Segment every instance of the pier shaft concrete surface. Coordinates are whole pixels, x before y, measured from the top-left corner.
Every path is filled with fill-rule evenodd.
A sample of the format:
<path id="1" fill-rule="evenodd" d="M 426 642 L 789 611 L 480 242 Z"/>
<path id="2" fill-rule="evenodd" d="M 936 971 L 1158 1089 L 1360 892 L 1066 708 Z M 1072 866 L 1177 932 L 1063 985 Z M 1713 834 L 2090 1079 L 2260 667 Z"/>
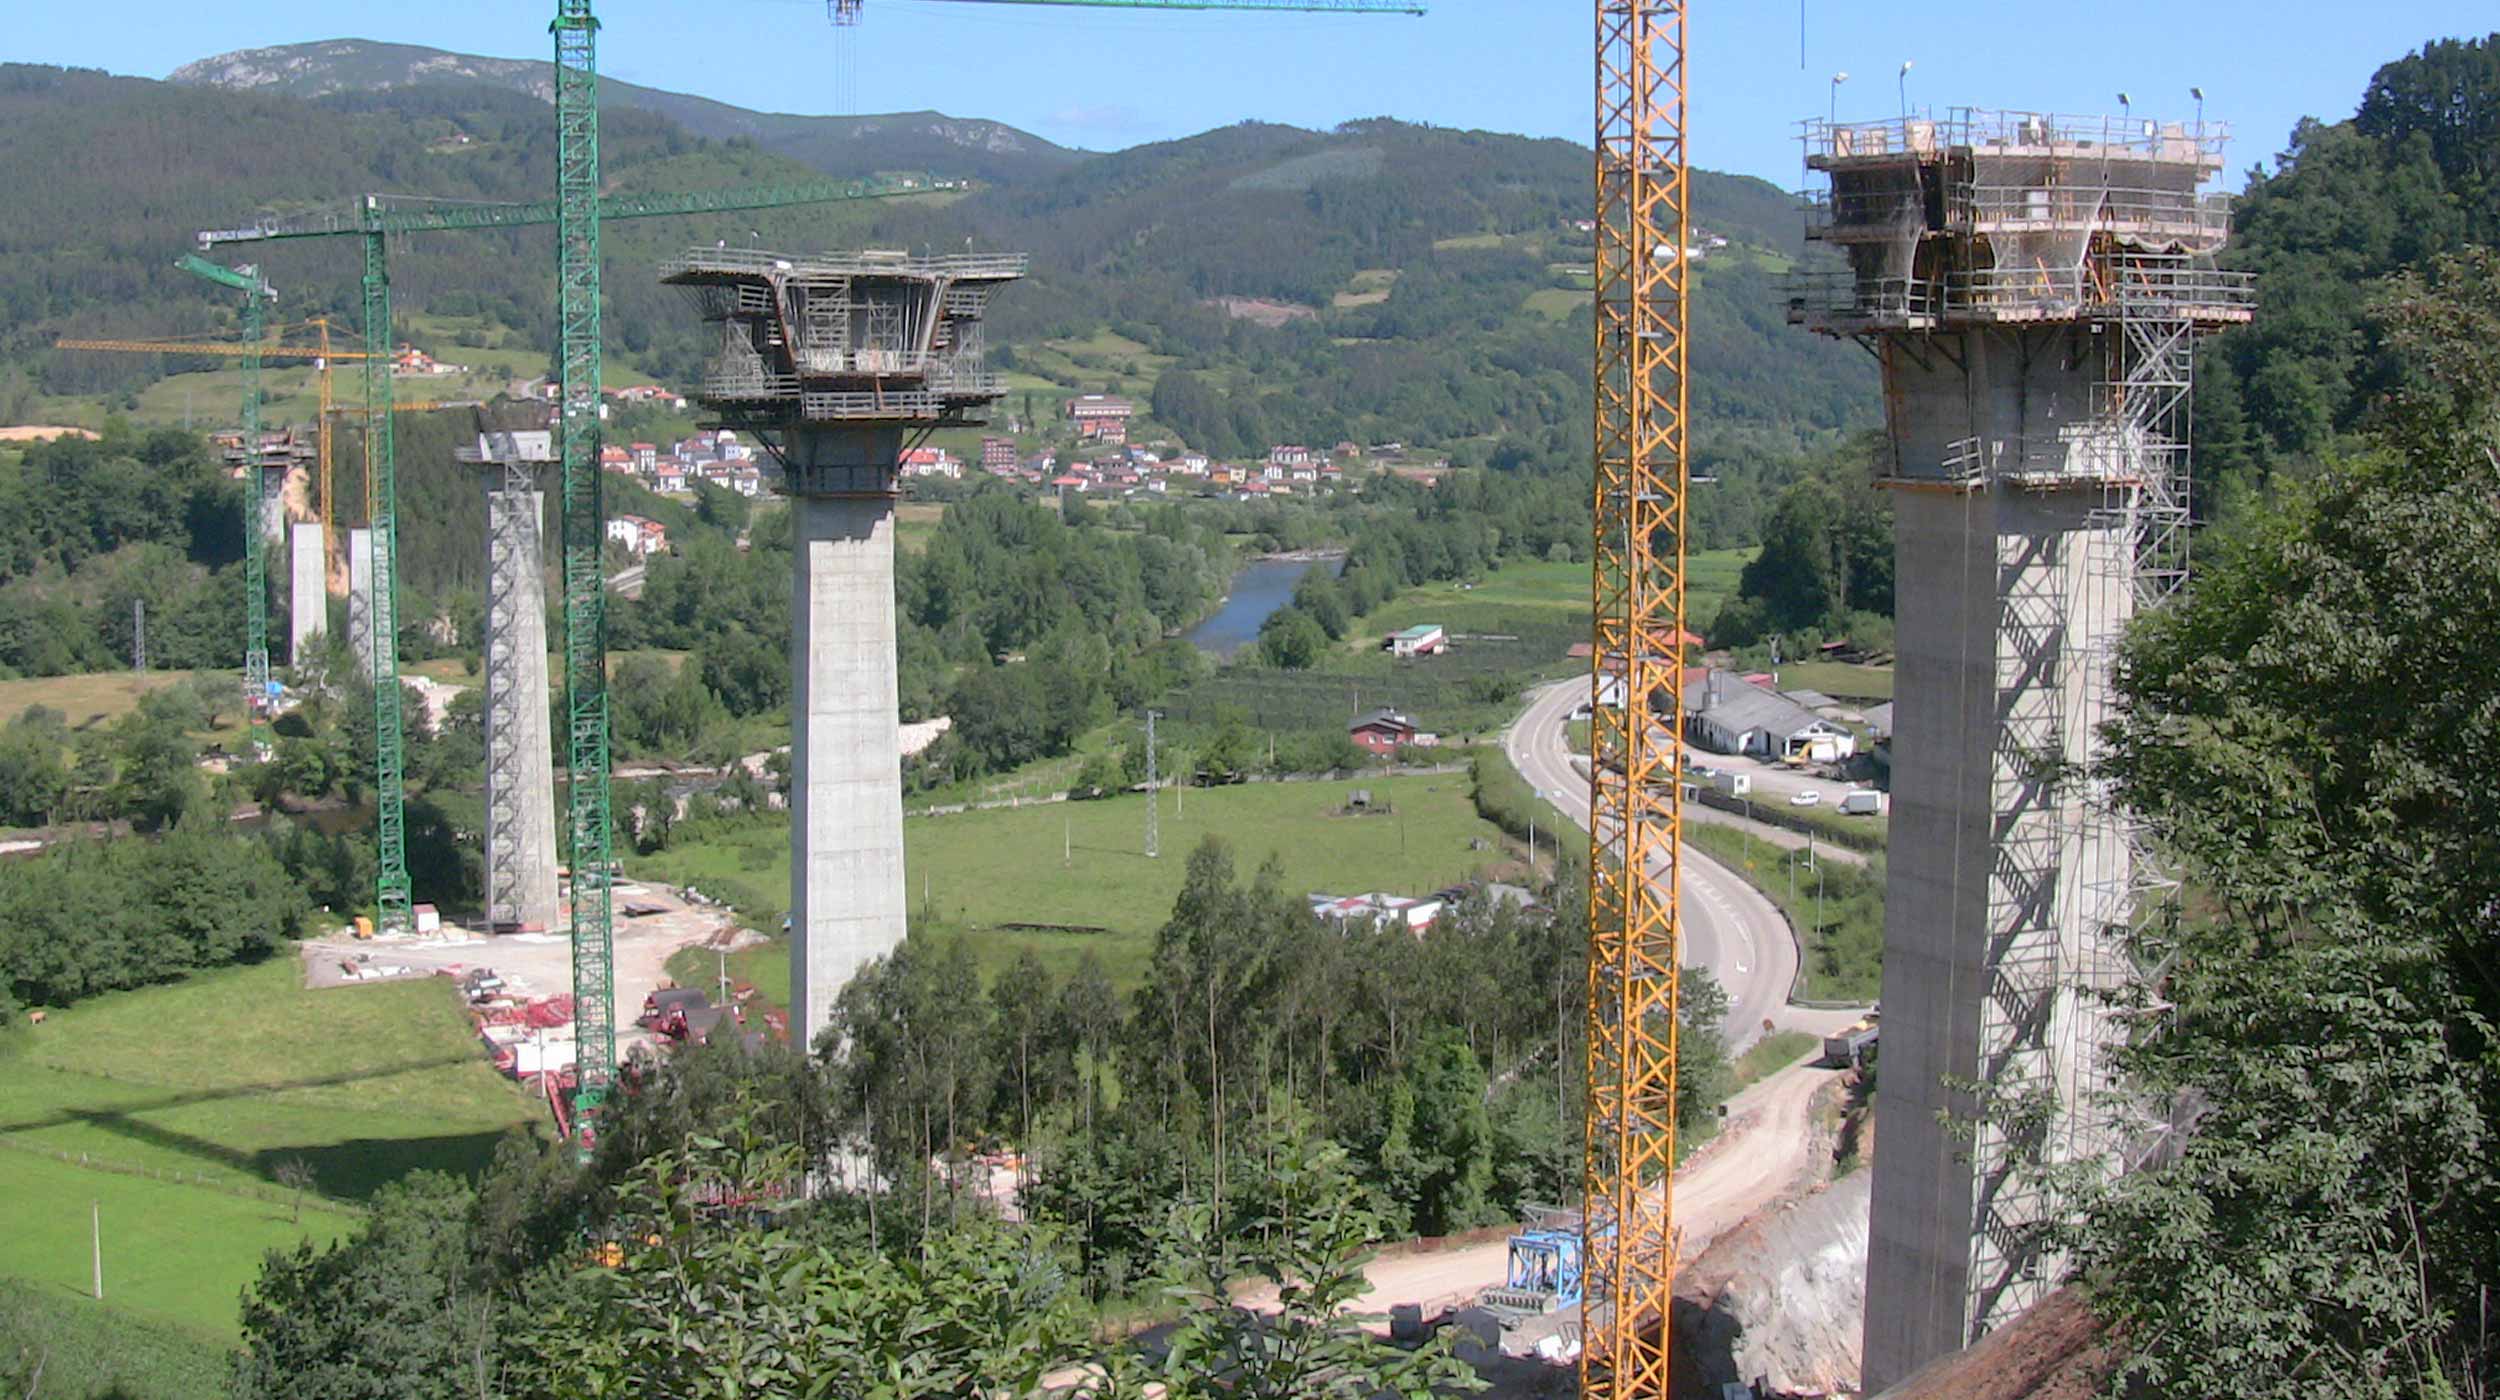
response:
<path id="1" fill-rule="evenodd" d="M 899 948 L 906 933 L 894 594 L 894 515 L 891 498 L 882 494 L 794 496 L 793 691 L 793 1030 L 813 1039 L 831 1019 L 833 999 L 862 966 Z"/>
<path id="2" fill-rule="evenodd" d="M 327 594 L 324 567 L 324 529 L 318 522 L 297 522 L 289 529 L 289 666 L 305 666 L 318 648 L 327 626 Z"/>

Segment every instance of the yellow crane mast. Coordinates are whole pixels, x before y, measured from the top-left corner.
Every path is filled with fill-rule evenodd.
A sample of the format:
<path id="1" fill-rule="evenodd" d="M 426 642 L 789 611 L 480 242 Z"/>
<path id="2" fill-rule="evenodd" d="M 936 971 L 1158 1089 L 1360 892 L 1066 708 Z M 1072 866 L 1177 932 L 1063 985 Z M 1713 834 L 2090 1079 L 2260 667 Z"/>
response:
<path id="1" fill-rule="evenodd" d="M 1587 1279 L 1580 1392 L 1593 1400 L 1664 1400 L 1668 1393 L 1669 1299 L 1676 1258 L 1671 1175 L 1675 1155 L 1680 951 L 1681 683 L 1685 591 L 1687 190 L 1685 5 L 1679 0 L 1599 0 L 1596 19 L 1593 682 L 1621 681 L 1620 706 L 1593 705 L 1583 1250 Z"/>

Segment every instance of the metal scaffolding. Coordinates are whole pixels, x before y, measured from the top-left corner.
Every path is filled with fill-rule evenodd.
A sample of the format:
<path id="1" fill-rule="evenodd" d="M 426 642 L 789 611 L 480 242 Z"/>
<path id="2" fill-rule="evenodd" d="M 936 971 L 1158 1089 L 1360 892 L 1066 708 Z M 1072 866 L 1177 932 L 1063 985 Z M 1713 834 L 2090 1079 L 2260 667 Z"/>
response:
<path id="1" fill-rule="evenodd" d="M 2159 910 L 2173 884 L 2115 802 L 2102 769 L 2102 727 L 2113 715 L 2112 668 L 2126 622 L 2162 603 L 2185 580 L 2192 352 L 2198 334 L 2248 319 L 2253 286 L 2211 262 L 2228 233 L 2228 206 L 2199 191 L 2220 166 L 2223 129 L 2196 125 L 1959 109 L 1874 123 L 1803 126 L 1808 168 L 1831 179 L 1803 197 L 1809 238 L 1828 251 L 1789 285 L 1789 320 L 1827 334 L 1862 340 L 1885 360 L 1892 457 L 1886 483 L 1915 491 L 1948 491 L 1964 501 L 1962 535 L 1992 565 L 1992 595 L 1968 613 L 1987 627 L 1965 642 L 1994 658 L 1984 812 L 1938 769 L 1959 851 L 1963 824 L 1984 822 L 1985 897 L 1941 906 L 1975 913 L 1981 926 L 1921 934 L 1958 971 L 1933 1025 L 1930 1047 L 1966 1120 L 1967 1264 L 1961 1282 L 1959 1345 L 2007 1321 L 2062 1281 L 2043 1229 L 2057 1204 L 2050 1198 L 2059 1171 L 2118 1168 L 2139 1159 L 2156 1115 L 2128 1102 L 2108 1070 L 2110 1052 L 2126 1032 L 2115 1005 L 2144 973 L 2129 962 L 2130 933 Z M 1950 754 L 1896 752 L 1896 763 L 1951 764 Z M 1940 862 L 1928 875 L 1952 885 L 1970 867 Z M 1902 703 L 1961 704 L 1949 688 Z"/>
<path id="2" fill-rule="evenodd" d="M 487 465 L 487 602 L 484 643 L 485 831 L 484 903 L 488 925 L 498 931 L 548 931 L 556 922 L 556 880 L 548 717 L 543 536 L 544 504 L 538 473 L 554 457 L 550 434 L 543 429 L 481 433 L 478 447 L 459 450 L 461 460 Z"/>

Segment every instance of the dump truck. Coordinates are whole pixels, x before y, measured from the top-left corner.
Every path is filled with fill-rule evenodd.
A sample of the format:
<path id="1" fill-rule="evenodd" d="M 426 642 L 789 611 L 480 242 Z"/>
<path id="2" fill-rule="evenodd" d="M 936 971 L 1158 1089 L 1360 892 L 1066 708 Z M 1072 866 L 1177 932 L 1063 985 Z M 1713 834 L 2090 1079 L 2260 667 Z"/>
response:
<path id="1" fill-rule="evenodd" d="M 1878 1043 L 1879 1023 L 1870 1016 L 1824 1038 L 1822 1059 L 1825 1064 L 1842 1067 L 1859 1066 Z"/>

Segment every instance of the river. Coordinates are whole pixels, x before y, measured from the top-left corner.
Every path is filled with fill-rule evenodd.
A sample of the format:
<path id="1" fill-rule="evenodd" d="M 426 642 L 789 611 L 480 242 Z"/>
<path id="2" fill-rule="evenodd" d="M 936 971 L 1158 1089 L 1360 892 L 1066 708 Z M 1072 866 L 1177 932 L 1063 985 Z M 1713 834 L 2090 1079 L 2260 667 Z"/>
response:
<path id="1" fill-rule="evenodd" d="M 1301 576 L 1312 568 L 1340 569 L 1344 563 L 1342 555 L 1317 558 L 1264 558 L 1251 561 L 1238 571 L 1231 582 L 1229 596 L 1219 611 L 1186 632 L 1183 639 L 1220 658 L 1229 659 L 1242 645 L 1255 640 L 1266 618 L 1288 603 Z"/>

